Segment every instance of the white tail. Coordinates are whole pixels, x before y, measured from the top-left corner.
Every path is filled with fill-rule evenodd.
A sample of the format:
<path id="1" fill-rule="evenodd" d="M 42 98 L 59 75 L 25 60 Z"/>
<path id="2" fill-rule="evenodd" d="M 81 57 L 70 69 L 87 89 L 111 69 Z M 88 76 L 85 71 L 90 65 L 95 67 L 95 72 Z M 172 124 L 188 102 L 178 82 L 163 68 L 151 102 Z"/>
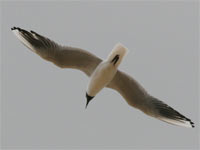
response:
<path id="1" fill-rule="evenodd" d="M 121 62 L 124 56 L 128 53 L 128 49 L 120 43 L 119 43 L 115 45 L 111 52 L 108 56 L 106 60 L 107 61 L 111 62 L 116 55 L 119 55 L 119 59 L 115 65 L 118 66 Z"/>

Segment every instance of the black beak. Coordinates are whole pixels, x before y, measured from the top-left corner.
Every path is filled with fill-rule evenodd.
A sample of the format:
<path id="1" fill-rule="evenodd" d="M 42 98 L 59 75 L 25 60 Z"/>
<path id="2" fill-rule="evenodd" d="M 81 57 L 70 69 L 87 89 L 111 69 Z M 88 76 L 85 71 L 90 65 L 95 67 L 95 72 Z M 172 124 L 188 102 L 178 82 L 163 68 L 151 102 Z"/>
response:
<path id="1" fill-rule="evenodd" d="M 89 103 L 94 97 L 90 96 L 86 93 L 87 102 L 86 103 L 86 107 L 85 107 L 86 109 Z"/>
<path id="2" fill-rule="evenodd" d="M 114 62 L 114 66 L 116 64 L 119 59 L 119 55 L 117 55 L 112 59 L 111 63 Z"/>

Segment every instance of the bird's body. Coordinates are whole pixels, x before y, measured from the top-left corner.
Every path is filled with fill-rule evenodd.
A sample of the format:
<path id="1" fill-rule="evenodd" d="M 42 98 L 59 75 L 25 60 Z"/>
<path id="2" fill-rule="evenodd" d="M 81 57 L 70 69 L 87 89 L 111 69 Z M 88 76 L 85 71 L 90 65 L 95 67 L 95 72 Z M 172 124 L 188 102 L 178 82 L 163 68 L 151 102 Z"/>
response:
<path id="1" fill-rule="evenodd" d="M 93 97 L 103 88 L 112 80 L 117 71 L 117 67 L 116 69 L 110 62 L 101 62 L 94 71 L 90 78 L 89 85 L 88 83 L 87 89 L 87 93 L 88 95 Z"/>
<path id="2" fill-rule="evenodd" d="M 93 72 L 90 78 L 90 80 L 87 89 L 87 93 L 88 95 L 93 97 L 112 80 L 115 75 L 117 71 L 118 67 L 120 64 L 123 58 L 127 52 L 127 49 L 121 44 L 117 44 L 111 52 L 108 57 L 108 58 L 101 62 L 96 68 Z"/>
<path id="3" fill-rule="evenodd" d="M 40 35 L 33 31 L 29 32 L 20 28 L 14 27 L 11 29 L 21 42 L 30 49 L 37 54 L 46 60 L 53 62 L 56 65 L 62 68 L 69 68 L 78 69 L 82 71 L 91 78 L 89 86 L 88 91 L 89 94 L 94 95 L 100 91 L 104 86 L 115 90 L 119 92 L 129 105 L 138 109 L 142 111 L 146 114 L 150 116 L 154 117 L 158 119 L 172 124 L 187 127 L 194 127 L 194 123 L 189 119 L 178 112 L 168 105 L 147 93 L 141 85 L 135 80 L 130 76 L 123 72 L 119 70 L 113 70 L 105 69 L 110 67 L 103 61 L 98 57 L 84 50 L 77 48 L 69 47 L 65 47 L 61 46 L 56 43 L 45 37 Z M 118 60 L 115 65 L 120 62 L 118 57 L 113 60 Z M 90 87 L 97 87 L 97 82 L 100 86 L 95 89 Z M 105 74 L 105 78 L 102 82 L 102 78 Z M 96 82 L 91 82 L 93 80 Z M 91 98 L 92 96 L 88 97 Z"/>
<path id="4" fill-rule="evenodd" d="M 108 84 L 109 84 L 115 75 L 117 71 L 117 69 L 121 62 L 124 56 L 126 55 L 127 51 L 127 50 L 122 44 L 118 43 L 113 49 L 109 55 L 108 55 L 107 59 L 101 62 L 96 68 L 93 72 L 90 78 L 90 80 L 87 88 L 86 95 L 87 101 L 86 106 L 86 108 L 91 99 L 92 100 L 95 97 L 98 92 Z"/>

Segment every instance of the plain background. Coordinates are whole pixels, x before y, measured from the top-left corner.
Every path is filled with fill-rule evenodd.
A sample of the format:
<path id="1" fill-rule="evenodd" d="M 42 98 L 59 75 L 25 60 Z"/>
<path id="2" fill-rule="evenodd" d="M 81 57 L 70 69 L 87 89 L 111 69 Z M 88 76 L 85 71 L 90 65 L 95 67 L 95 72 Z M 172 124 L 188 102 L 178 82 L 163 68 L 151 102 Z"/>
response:
<path id="1" fill-rule="evenodd" d="M 36 149 L 47 148 L 129 148 L 156 148 L 175 149 L 179 148 L 198 149 L 199 116 L 198 90 L 198 1 L 143 1 L 121 2 L 69 2 L 65 1 L 59 2 L 10 2 L 1 2 L 2 17 L 1 22 L 1 78 L 2 82 L 1 97 L 1 138 L 2 148 L 32 148 Z M 118 93 L 110 89 L 103 89 L 95 98 L 85 111 L 85 91 L 89 79 L 80 71 L 68 69 L 61 69 L 49 62 L 45 61 L 25 47 L 13 34 L 9 28 L 16 26 L 29 30 L 33 30 L 63 45 L 68 45 L 85 49 L 102 58 L 106 58 L 115 44 L 120 42 L 130 49 L 129 53 L 122 63 L 119 68 L 134 77 L 148 92 L 171 106 L 195 122 L 195 129 L 190 129 L 171 125 L 145 115 L 140 111 L 129 106 Z"/>

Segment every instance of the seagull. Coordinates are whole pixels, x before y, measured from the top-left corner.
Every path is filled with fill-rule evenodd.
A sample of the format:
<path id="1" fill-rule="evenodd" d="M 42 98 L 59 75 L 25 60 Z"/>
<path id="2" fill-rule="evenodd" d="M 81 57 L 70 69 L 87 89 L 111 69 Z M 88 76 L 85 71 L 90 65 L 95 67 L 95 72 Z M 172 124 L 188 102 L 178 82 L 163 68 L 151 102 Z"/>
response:
<path id="1" fill-rule="evenodd" d="M 126 101 L 129 105 L 144 112 L 145 114 L 158 119 L 167 123 L 179 126 L 194 128 L 194 124 L 191 120 L 180 113 L 165 103 L 156 98 L 148 93 L 140 84 L 129 75 L 117 69 L 124 55 L 127 51 L 125 47 L 120 44 L 116 45 L 111 53 L 106 60 L 102 61 L 100 58 L 85 50 L 78 48 L 66 46 L 62 46 L 53 41 L 48 38 L 41 35 L 33 31 L 27 31 L 18 27 L 11 28 L 12 31 L 22 43 L 32 51 L 37 54 L 44 59 L 53 63 L 61 68 L 66 68 L 77 69 L 85 73 L 89 78 L 90 76 L 90 81 L 87 90 L 86 95 L 87 99 L 91 99 L 93 97 L 104 87 L 110 88 L 117 91 Z M 114 68 L 112 71 L 112 75 L 106 74 L 107 79 L 105 79 L 100 87 L 96 85 L 103 77 L 105 73 L 102 73 L 102 65 L 106 68 L 110 65 Z M 115 53 L 117 49 L 122 49 L 123 52 L 119 54 Z M 91 87 L 92 88 L 99 88 L 98 90 L 92 91 Z M 99 78 L 94 77 L 97 75 Z M 122 57 L 119 55 L 122 54 Z M 91 96 L 89 98 L 87 96 Z"/>

